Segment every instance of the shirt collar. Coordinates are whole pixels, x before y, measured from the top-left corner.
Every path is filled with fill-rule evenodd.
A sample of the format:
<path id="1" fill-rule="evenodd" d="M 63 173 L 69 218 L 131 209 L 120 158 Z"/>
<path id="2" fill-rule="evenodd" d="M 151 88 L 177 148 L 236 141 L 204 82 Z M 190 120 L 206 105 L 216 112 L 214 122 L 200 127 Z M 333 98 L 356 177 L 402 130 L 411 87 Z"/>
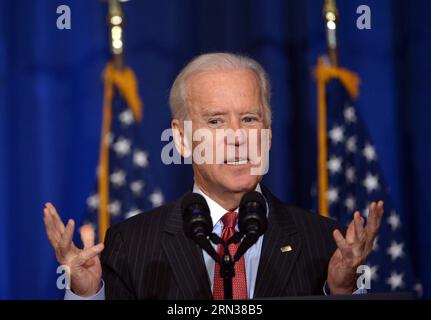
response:
<path id="1" fill-rule="evenodd" d="M 193 190 L 194 193 L 197 193 L 202 195 L 205 199 L 207 203 L 210 210 L 210 213 L 213 224 L 215 226 L 223 216 L 223 215 L 227 213 L 227 210 L 222 207 L 222 206 L 212 199 L 202 191 L 196 183 L 194 183 Z M 257 184 L 255 191 L 262 193 L 261 190 L 260 184 Z M 238 211 L 237 207 L 234 211 Z"/>

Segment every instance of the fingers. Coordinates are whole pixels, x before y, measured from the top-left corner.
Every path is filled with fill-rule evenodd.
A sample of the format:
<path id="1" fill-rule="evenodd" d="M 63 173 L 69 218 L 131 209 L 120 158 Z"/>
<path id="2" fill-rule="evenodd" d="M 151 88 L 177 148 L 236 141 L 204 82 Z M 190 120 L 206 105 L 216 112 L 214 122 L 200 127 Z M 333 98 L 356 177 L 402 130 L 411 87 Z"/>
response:
<path id="1" fill-rule="evenodd" d="M 83 226 L 82 226 L 80 231 L 81 237 L 82 242 L 84 246 L 84 249 L 87 249 L 93 246 L 94 246 L 95 240 L 95 232 L 93 227 L 91 224 L 87 224 Z"/>
<path id="2" fill-rule="evenodd" d="M 366 239 L 366 235 L 364 225 L 365 220 L 363 219 L 358 211 L 357 210 L 354 214 L 354 219 L 353 219 L 355 227 L 354 229 L 355 231 L 355 237 L 360 243 L 364 243 Z"/>
<path id="3" fill-rule="evenodd" d="M 50 202 L 46 203 L 46 207 L 48 211 L 48 212 L 52 219 L 55 226 L 60 233 L 61 235 L 64 231 L 65 229 L 65 227 L 62 221 L 61 220 L 59 215 L 56 209 Z"/>
<path id="4" fill-rule="evenodd" d="M 76 248 L 73 244 L 73 235 L 75 224 L 73 220 L 69 220 L 67 226 L 65 227 L 58 214 L 54 206 L 50 203 L 46 203 L 44 210 L 44 221 L 47 234 L 49 240 L 51 244 L 55 250 L 57 260 L 61 263 L 66 263 L 68 259 L 73 257 L 69 254 L 76 250 Z"/>
<path id="5" fill-rule="evenodd" d="M 378 203 L 372 202 L 369 209 L 368 222 L 366 228 L 367 239 L 366 244 L 366 248 L 367 252 L 371 252 L 373 248 L 374 244 L 374 240 L 378 232 L 381 222 L 384 210 L 383 209 L 383 205 L 384 205 L 383 201 L 379 201 Z"/>
<path id="6" fill-rule="evenodd" d="M 376 220 L 377 216 L 376 215 L 376 206 L 375 202 L 371 202 L 371 203 L 368 210 L 368 219 L 367 224 L 369 228 L 370 231 L 374 230 L 377 221 Z"/>
<path id="7" fill-rule="evenodd" d="M 72 243 L 74 230 L 75 224 L 73 220 L 69 219 L 64 232 L 60 240 L 59 245 L 60 252 L 63 257 L 66 257 L 69 253 L 72 248 Z"/>
<path id="8" fill-rule="evenodd" d="M 95 238 L 95 232 L 92 225 L 84 225 L 80 231 L 82 241 L 84 245 L 84 250 L 79 250 L 73 243 L 73 238 L 75 226 L 74 220 L 69 219 L 65 227 L 54 206 L 50 203 L 46 203 L 44 210 L 44 222 L 48 238 L 55 249 L 57 258 L 58 261 L 63 264 L 67 264 L 71 263 L 76 266 L 83 266 L 85 267 L 93 265 L 99 260 L 93 259 L 96 256 L 102 251 L 104 247 L 103 243 L 94 246 Z"/>
<path id="9" fill-rule="evenodd" d="M 384 212 L 384 203 L 383 201 L 379 201 L 377 205 L 377 210 L 376 215 L 377 215 L 375 231 L 377 233 L 378 230 L 380 226 Z"/>
<path id="10" fill-rule="evenodd" d="M 368 228 L 370 233 L 375 234 L 376 234 L 380 225 L 383 214 L 383 205 L 384 205 L 383 201 L 379 201 L 378 203 L 372 202 L 370 206 L 368 220 Z"/>
<path id="11" fill-rule="evenodd" d="M 354 243 L 355 239 L 355 224 L 353 220 L 350 223 L 346 232 L 346 239 L 347 243 L 352 244 Z"/>
<path id="12" fill-rule="evenodd" d="M 55 208 L 50 202 L 45 204 L 44 213 L 44 220 L 47 232 L 48 238 L 54 248 L 57 248 L 64 232 L 65 231 L 65 227 L 58 214 Z"/>
<path id="13" fill-rule="evenodd" d="M 369 208 L 368 222 L 365 227 L 365 220 L 361 215 L 359 211 L 355 211 L 353 219 L 349 225 L 346 234 L 345 239 L 338 230 L 333 231 L 333 236 L 340 251 L 347 263 L 353 265 L 362 261 L 367 257 L 372 248 L 376 234 L 380 225 L 383 213 L 383 202 L 379 201 L 378 203 L 372 202 Z"/>
<path id="14" fill-rule="evenodd" d="M 61 234 L 59 230 L 56 227 L 56 225 L 47 207 L 45 207 L 44 210 L 44 218 L 43 218 L 47 235 L 50 242 L 53 247 L 57 247 L 59 242 L 61 238 Z"/>
<path id="15" fill-rule="evenodd" d="M 333 231 L 333 236 L 337 246 L 340 250 L 343 257 L 344 258 L 350 261 L 353 257 L 353 253 L 351 247 L 338 229 L 337 229 Z"/>
<path id="16" fill-rule="evenodd" d="M 78 265 L 82 265 L 86 264 L 89 260 L 93 258 L 102 252 L 104 248 L 104 244 L 102 243 L 97 244 L 97 245 L 81 251 L 77 258 L 76 262 Z"/>
<path id="17" fill-rule="evenodd" d="M 54 248 L 58 247 L 58 244 L 64 231 L 64 226 L 60 227 L 59 226 L 57 222 L 55 220 L 50 208 L 47 205 L 43 210 L 43 220 L 45 224 L 45 227 L 48 238 L 51 244 Z"/>
<path id="18" fill-rule="evenodd" d="M 365 247 L 366 241 L 367 236 L 364 225 L 365 221 L 362 217 L 359 211 L 355 211 L 353 218 L 349 225 L 347 230 L 345 239 L 347 244 L 349 245 L 351 250 L 353 250 L 354 255 L 360 255 L 361 250 Z"/>

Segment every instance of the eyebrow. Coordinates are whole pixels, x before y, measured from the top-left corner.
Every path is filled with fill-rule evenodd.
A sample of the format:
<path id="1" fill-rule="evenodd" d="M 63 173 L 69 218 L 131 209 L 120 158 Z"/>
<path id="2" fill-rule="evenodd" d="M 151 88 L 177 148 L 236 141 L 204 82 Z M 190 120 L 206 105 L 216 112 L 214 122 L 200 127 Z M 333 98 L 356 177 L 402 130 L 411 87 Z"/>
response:
<path id="1" fill-rule="evenodd" d="M 224 115 L 228 114 L 228 111 L 220 111 L 216 110 L 214 111 L 204 111 L 202 114 L 203 117 L 208 117 Z M 261 110 L 258 108 L 254 108 L 256 109 L 245 111 L 246 112 L 241 112 L 240 115 L 253 114 L 261 116 L 262 114 Z"/>
<path id="2" fill-rule="evenodd" d="M 241 112 L 240 115 L 249 114 L 255 114 L 260 115 L 263 113 L 258 109 L 252 109 L 254 110 L 243 112 Z"/>
<path id="3" fill-rule="evenodd" d="M 203 113 L 203 116 L 206 117 L 212 116 L 225 115 L 228 113 L 226 112 L 214 111 L 212 112 L 207 112 Z"/>

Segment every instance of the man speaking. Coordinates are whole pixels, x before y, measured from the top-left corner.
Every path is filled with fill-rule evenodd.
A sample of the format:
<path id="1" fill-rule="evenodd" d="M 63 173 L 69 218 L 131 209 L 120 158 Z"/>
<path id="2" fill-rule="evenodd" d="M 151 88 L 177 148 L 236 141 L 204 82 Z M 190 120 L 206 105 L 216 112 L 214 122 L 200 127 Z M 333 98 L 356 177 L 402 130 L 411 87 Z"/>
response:
<path id="1" fill-rule="evenodd" d="M 189 63 L 176 78 L 170 93 L 170 105 L 173 119 L 171 124 L 176 148 L 183 157 L 191 159 L 194 175 L 193 192 L 202 195 L 208 207 L 214 233 L 224 240 L 238 229 L 238 209 L 243 196 L 253 190 L 263 195 L 268 226 L 266 230 L 235 264 L 232 282 L 232 295 L 234 299 L 329 294 L 353 294 L 356 289 L 357 267 L 364 263 L 373 246 L 383 213 L 383 202 L 371 203 L 367 223 L 356 211 L 344 237 L 334 221 L 282 203 L 260 182 L 266 171 L 268 154 L 272 140 L 271 128 L 270 83 L 265 71 L 257 62 L 244 56 L 222 53 L 200 55 Z M 183 232 L 182 197 L 175 202 L 136 216 L 113 226 L 108 230 L 104 244 L 94 245 L 94 230 L 89 226 L 83 226 L 80 233 L 85 248 L 79 249 L 73 243 L 74 220 L 70 220 L 64 225 L 52 204 L 47 203 L 44 212 L 44 220 L 48 237 L 55 251 L 58 262 L 70 268 L 71 290 L 66 291 L 66 299 L 82 298 L 99 299 L 224 299 L 224 286 L 219 264 Z M 233 255 L 240 244 L 230 244 L 229 251 Z M 221 253 L 219 246 L 214 245 L 215 251 Z"/>

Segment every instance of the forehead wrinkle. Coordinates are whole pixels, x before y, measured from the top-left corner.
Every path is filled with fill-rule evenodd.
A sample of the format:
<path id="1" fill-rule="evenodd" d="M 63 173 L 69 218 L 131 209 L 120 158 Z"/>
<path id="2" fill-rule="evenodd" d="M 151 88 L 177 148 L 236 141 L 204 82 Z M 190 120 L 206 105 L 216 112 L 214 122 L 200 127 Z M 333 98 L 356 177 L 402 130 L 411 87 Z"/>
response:
<path id="1" fill-rule="evenodd" d="M 212 76 L 206 77 L 206 75 L 218 74 L 225 78 L 229 76 L 229 72 L 200 72 L 189 76 L 186 82 L 186 104 L 199 114 L 210 113 L 230 113 L 234 108 L 238 114 L 251 113 L 262 113 L 259 107 L 253 106 L 253 110 L 247 109 L 246 105 L 250 105 L 252 100 L 258 99 L 257 103 L 261 104 L 260 90 L 257 79 L 253 73 L 253 77 L 242 77 L 242 85 L 235 87 L 235 90 L 228 86 L 224 86 L 225 82 Z M 236 70 L 244 72 L 249 70 Z"/>

